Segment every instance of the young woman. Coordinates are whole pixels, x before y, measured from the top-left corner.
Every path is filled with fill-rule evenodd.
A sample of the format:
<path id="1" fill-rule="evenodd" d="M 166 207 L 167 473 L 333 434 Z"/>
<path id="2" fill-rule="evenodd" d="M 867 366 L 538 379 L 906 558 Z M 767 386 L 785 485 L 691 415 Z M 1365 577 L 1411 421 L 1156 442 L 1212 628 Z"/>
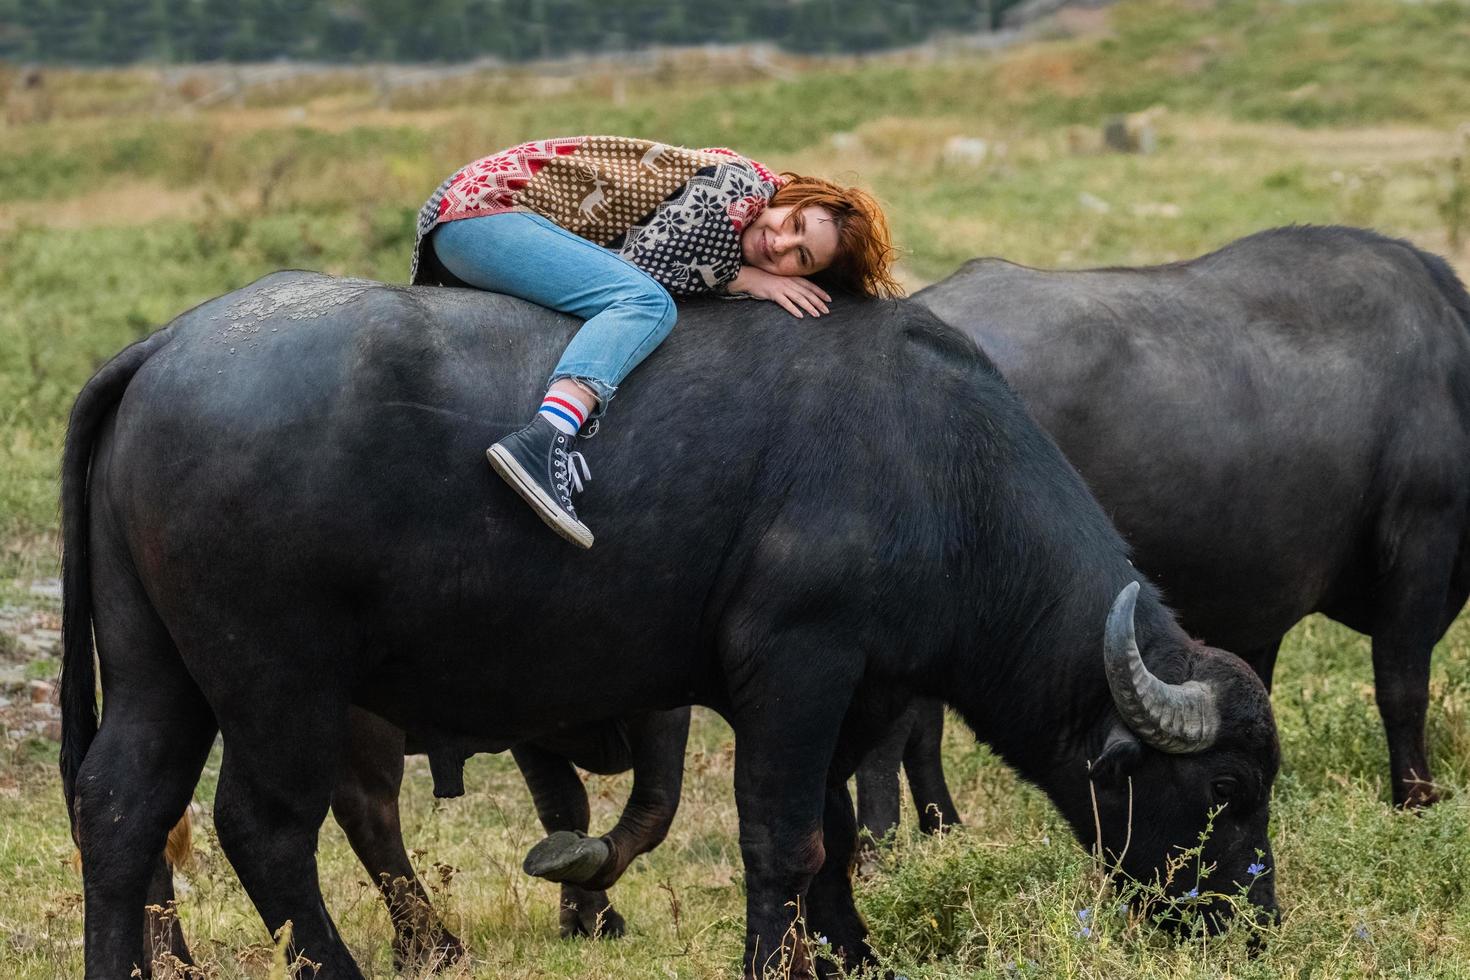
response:
<path id="1" fill-rule="evenodd" d="M 673 295 L 745 295 L 778 303 L 795 317 L 826 314 L 830 295 L 809 276 L 869 297 L 900 293 L 890 271 L 892 252 L 886 220 L 871 195 L 820 179 L 776 172 L 724 148 L 693 150 L 636 138 L 589 136 L 532 141 L 477 160 L 449 177 L 420 210 L 411 282 L 459 283 L 516 296 L 586 320 L 553 371 L 543 403 L 530 424 L 487 449 L 491 465 L 557 533 L 586 549 L 594 536 L 578 519 L 570 496 L 587 467 L 572 447 L 584 422 L 603 413 L 622 380 L 668 335 L 676 319 Z"/>

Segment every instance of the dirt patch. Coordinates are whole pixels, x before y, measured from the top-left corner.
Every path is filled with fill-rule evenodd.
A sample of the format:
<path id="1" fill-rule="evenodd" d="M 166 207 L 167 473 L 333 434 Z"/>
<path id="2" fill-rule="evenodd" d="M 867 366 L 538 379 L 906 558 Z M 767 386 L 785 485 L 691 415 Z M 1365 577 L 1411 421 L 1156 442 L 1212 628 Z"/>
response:
<path id="1" fill-rule="evenodd" d="M 202 216 L 206 209 L 206 190 L 202 188 L 171 188 L 161 182 L 147 181 L 115 181 L 81 195 L 60 200 L 10 202 L 0 206 L 0 231 L 8 231 L 22 225 L 64 228 L 139 226 L 162 220 L 192 219 Z"/>
<path id="2" fill-rule="evenodd" d="M 1066 98 L 1079 98 L 1088 92 L 1092 83 L 1083 70 L 1081 61 L 1086 55 L 1072 48 L 1063 47 L 1055 49 L 1046 48 L 1026 52 L 1006 62 L 996 74 L 995 82 L 1003 98 L 1008 101 L 1018 101 L 1024 97 L 1033 97 L 1037 90 L 1047 90 Z"/>

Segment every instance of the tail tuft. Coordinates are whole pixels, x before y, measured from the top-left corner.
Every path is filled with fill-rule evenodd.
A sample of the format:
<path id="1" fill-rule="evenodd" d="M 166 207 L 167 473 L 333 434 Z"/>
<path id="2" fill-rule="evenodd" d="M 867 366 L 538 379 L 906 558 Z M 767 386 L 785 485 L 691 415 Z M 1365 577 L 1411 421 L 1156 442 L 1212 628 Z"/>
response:
<path id="1" fill-rule="evenodd" d="M 182 870 L 188 868 L 192 861 L 192 824 L 190 810 L 186 808 L 179 821 L 169 832 L 165 849 L 165 860 L 172 868 Z"/>

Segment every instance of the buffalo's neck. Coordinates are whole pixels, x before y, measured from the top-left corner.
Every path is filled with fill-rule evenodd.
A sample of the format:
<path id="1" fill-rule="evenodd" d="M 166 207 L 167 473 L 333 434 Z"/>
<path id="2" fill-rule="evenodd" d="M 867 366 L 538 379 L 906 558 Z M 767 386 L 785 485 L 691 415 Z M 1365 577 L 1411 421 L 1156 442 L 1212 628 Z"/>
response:
<path id="1" fill-rule="evenodd" d="M 1037 608 L 1046 610 L 1035 620 L 1006 622 L 993 616 L 977 635 L 1001 638 L 1004 646 L 963 658 L 945 697 L 960 712 L 975 733 L 1023 777 L 1041 786 L 1059 802 L 1069 791 L 1062 783 L 1086 784 L 1086 763 L 1097 756 L 1114 714 L 1114 702 L 1105 675 L 1103 654 L 1106 617 L 1114 598 L 1127 582 L 1142 578 L 1129 566 L 1119 574 L 1097 576 L 1095 585 L 1045 597 Z M 1187 649 L 1188 639 L 1146 582 L 1135 612 L 1136 637 L 1145 661 L 1167 677 L 1177 672 L 1176 659 Z M 1024 602 L 1000 608 L 1028 609 Z"/>

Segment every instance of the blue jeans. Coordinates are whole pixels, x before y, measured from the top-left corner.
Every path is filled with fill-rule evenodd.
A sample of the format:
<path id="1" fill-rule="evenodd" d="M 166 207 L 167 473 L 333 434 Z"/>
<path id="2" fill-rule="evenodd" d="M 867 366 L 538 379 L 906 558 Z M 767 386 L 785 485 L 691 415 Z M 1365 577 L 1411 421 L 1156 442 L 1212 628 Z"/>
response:
<path id="1" fill-rule="evenodd" d="M 447 221 L 433 232 L 432 246 L 438 259 L 449 272 L 471 286 L 511 295 L 587 320 L 566 348 L 549 381 L 571 378 L 587 385 L 599 397 L 594 416 L 601 415 L 621 382 L 673 329 L 677 311 L 670 293 L 646 273 L 613 252 L 565 230 L 542 216 L 521 211 Z"/>

